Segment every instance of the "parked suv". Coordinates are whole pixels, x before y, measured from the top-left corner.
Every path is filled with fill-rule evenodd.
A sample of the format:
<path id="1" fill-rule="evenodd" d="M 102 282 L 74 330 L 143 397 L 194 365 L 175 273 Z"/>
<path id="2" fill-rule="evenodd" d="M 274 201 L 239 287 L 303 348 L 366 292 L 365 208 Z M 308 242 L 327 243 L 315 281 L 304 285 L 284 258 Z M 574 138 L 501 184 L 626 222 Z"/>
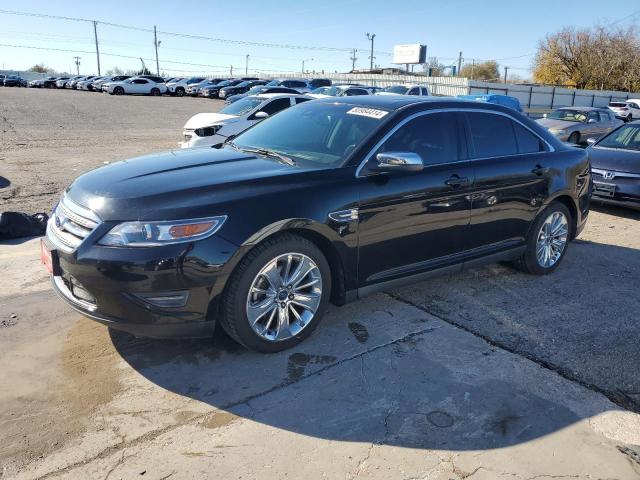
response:
<path id="1" fill-rule="evenodd" d="M 103 324 L 144 337 L 211 336 L 217 321 L 238 342 L 257 351 L 274 352 L 295 346 L 317 328 L 327 303 L 341 304 L 378 291 L 487 262 L 512 261 L 523 271 L 539 275 L 551 273 L 560 266 L 571 240 L 582 231 L 588 215 L 591 180 L 587 151 L 567 146 L 522 114 L 498 105 L 437 98 L 402 96 L 355 96 L 305 102 L 262 121 L 219 148 L 199 148 L 155 154 L 111 164 L 80 176 L 67 188 L 50 219 L 41 257 L 52 275 L 54 290 L 76 310 Z"/>
<path id="2" fill-rule="evenodd" d="M 628 122 L 629 121 L 635 120 L 640 118 L 640 100 L 632 99 L 622 102 L 610 102 L 608 107 L 615 115 L 618 118 Z"/>
<path id="3" fill-rule="evenodd" d="M 167 91 L 170 95 L 174 95 L 180 97 L 184 96 L 186 93 L 186 88 L 191 85 L 199 83 L 206 79 L 203 77 L 191 77 L 189 78 L 185 78 L 178 81 L 170 82 L 167 86 Z"/>

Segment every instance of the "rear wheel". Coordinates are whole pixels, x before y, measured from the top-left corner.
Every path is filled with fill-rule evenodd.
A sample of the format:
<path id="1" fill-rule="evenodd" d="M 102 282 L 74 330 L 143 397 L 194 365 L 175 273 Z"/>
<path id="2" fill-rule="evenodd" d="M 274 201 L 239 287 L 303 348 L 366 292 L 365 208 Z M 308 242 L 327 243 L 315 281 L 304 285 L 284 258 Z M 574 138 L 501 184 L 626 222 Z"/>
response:
<path id="1" fill-rule="evenodd" d="M 224 297 L 221 324 L 230 336 L 247 348 L 266 353 L 276 352 L 295 346 L 309 336 L 318 325 L 328 301 L 331 289 L 331 277 L 329 265 L 318 247 L 304 238 L 289 234 L 284 234 L 275 238 L 269 239 L 254 248 L 241 262 L 229 281 Z"/>
<path id="2" fill-rule="evenodd" d="M 182 97 L 185 95 L 185 91 L 183 87 L 177 87 L 175 92 L 176 96 L 181 97 Z"/>
<path id="3" fill-rule="evenodd" d="M 580 142 L 580 133 L 578 132 L 574 132 L 572 133 L 571 133 L 568 139 L 569 144 L 570 143 L 577 144 Z"/>
<path id="4" fill-rule="evenodd" d="M 625 121 L 628 122 L 632 121 L 633 119 L 632 114 L 628 114 Z"/>
<path id="5" fill-rule="evenodd" d="M 152 97 L 153 96 L 160 96 L 161 94 L 160 90 L 158 88 L 154 87 L 155 88 L 152 88 L 150 93 Z"/>
<path id="6" fill-rule="evenodd" d="M 543 275 L 553 272 L 561 262 L 566 252 L 571 234 L 571 214 L 565 205 L 559 202 L 554 202 L 536 217 L 536 219 L 529 233 L 525 252 L 515 263 L 516 267 L 527 273 L 539 275 Z"/>
<path id="7" fill-rule="evenodd" d="M 123 87 L 122 87 L 119 86 L 114 89 L 114 94 L 117 95 L 124 95 L 125 92 Z"/>

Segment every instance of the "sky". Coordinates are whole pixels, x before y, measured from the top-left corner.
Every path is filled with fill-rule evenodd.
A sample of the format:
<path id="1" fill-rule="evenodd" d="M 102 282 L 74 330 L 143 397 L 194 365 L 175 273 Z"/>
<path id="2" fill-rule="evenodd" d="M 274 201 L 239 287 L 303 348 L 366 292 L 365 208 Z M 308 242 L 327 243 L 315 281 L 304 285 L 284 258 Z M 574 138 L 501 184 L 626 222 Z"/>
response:
<path id="1" fill-rule="evenodd" d="M 465 62 L 496 59 L 501 67 L 508 66 L 511 73 L 527 79 L 537 44 L 546 35 L 567 26 L 586 27 L 599 23 L 627 26 L 640 23 L 640 2 L 636 0 L 538 0 L 531 2 L 508 0 L 387 1 L 373 0 L 310 1 L 290 0 L 199 1 L 133 0 L 68 1 L 38 0 L 23 2 L 0 0 L 0 68 L 22 70 L 40 62 L 58 71 L 76 71 L 73 56 L 80 56 L 80 74 L 97 73 L 93 23 L 10 14 L 5 12 L 14 11 L 96 20 L 102 73 L 112 68 L 140 69 L 142 57 L 149 69 L 155 72 L 153 26 L 157 25 L 160 70 L 167 75 L 190 74 L 229 75 L 231 65 L 235 74 L 244 74 L 248 59 L 249 74 L 258 75 L 262 72 L 300 72 L 304 61 L 306 70 L 343 72 L 351 69 L 351 49 L 357 49 L 356 68 L 368 68 L 370 43 L 365 33 L 374 33 L 375 65 L 392 66 L 393 45 L 418 43 L 427 44 L 427 57 L 436 57 L 441 64 L 454 65 L 461 51 Z M 203 36 L 209 39 L 183 37 L 169 33 Z M 290 47 L 260 46 L 255 43 L 286 45 Z M 145 31 L 113 26 L 106 23 L 149 30 Z"/>

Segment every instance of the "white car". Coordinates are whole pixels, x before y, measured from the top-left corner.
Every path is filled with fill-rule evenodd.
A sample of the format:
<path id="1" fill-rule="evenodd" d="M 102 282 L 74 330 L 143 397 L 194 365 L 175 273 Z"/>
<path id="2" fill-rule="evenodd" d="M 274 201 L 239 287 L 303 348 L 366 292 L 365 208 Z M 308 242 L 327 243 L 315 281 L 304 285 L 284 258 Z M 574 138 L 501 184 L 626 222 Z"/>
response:
<path id="1" fill-rule="evenodd" d="M 335 85 L 337 86 L 325 87 L 320 87 L 308 95 L 314 98 L 323 98 L 347 96 L 372 95 L 371 91 L 366 87 L 357 85 Z"/>
<path id="2" fill-rule="evenodd" d="M 159 96 L 167 92 L 167 86 L 163 83 L 157 83 L 147 78 L 134 77 L 118 82 L 110 82 L 107 87 L 107 92 L 112 95 L 120 95 L 131 94 L 146 95 Z"/>
<path id="3" fill-rule="evenodd" d="M 183 141 L 179 144 L 183 148 L 215 145 L 224 142 L 230 135 L 237 135 L 261 120 L 289 107 L 312 99 L 308 96 L 299 94 L 282 94 L 274 93 L 248 96 L 226 106 L 217 113 L 202 113 L 195 115 L 188 120 L 183 129 Z"/>
<path id="4" fill-rule="evenodd" d="M 185 95 L 188 86 L 195 85 L 207 79 L 204 77 L 193 77 L 189 78 L 183 78 L 177 81 L 172 81 L 167 84 L 167 92 L 171 95 L 175 95 L 181 97 Z"/>
<path id="5" fill-rule="evenodd" d="M 64 88 L 67 82 L 70 81 L 70 77 L 60 77 L 56 82 L 56 87 L 59 88 Z"/>
<path id="6" fill-rule="evenodd" d="M 94 91 L 93 90 L 93 83 L 102 79 L 106 77 L 91 77 L 93 78 L 88 78 L 84 80 L 77 82 L 76 86 L 76 90 Z"/>
<path id="7" fill-rule="evenodd" d="M 425 96 L 429 96 L 430 94 L 428 87 L 426 85 L 414 84 L 403 84 L 401 85 L 394 85 L 386 88 L 382 91 L 376 93 L 376 95 L 402 95 Z"/>
<path id="8" fill-rule="evenodd" d="M 640 118 L 640 99 L 630 99 L 620 102 L 610 102 L 608 106 L 609 109 L 614 112 L 615 116 L 626 121 L 636 120 L 636 119 Z"/>

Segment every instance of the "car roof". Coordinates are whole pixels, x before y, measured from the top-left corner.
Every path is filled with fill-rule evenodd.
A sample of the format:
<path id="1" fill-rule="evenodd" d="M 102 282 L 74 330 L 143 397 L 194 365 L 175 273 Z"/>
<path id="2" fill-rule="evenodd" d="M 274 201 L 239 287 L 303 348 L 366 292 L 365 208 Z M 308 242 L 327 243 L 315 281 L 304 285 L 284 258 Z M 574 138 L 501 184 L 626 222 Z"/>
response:
<path id="1" fill-rule="evenodd" d="M 608 109 L 597 107 L 577 106 L 569 107 L 571 106 L 567 107 L 561 107 L 557 109 L 560 110 L 570 110 L 589 111 L 605 111 Z"/>
<path id="2" fill-rule="evenodd" d="M 259 94 L 252 95 L 249 97 L 255 97 L 265 99 L 270 99 L 280 97 L 304 97 L 306 96 L 302 94 L 284 93 L 261 93 Z"/>

